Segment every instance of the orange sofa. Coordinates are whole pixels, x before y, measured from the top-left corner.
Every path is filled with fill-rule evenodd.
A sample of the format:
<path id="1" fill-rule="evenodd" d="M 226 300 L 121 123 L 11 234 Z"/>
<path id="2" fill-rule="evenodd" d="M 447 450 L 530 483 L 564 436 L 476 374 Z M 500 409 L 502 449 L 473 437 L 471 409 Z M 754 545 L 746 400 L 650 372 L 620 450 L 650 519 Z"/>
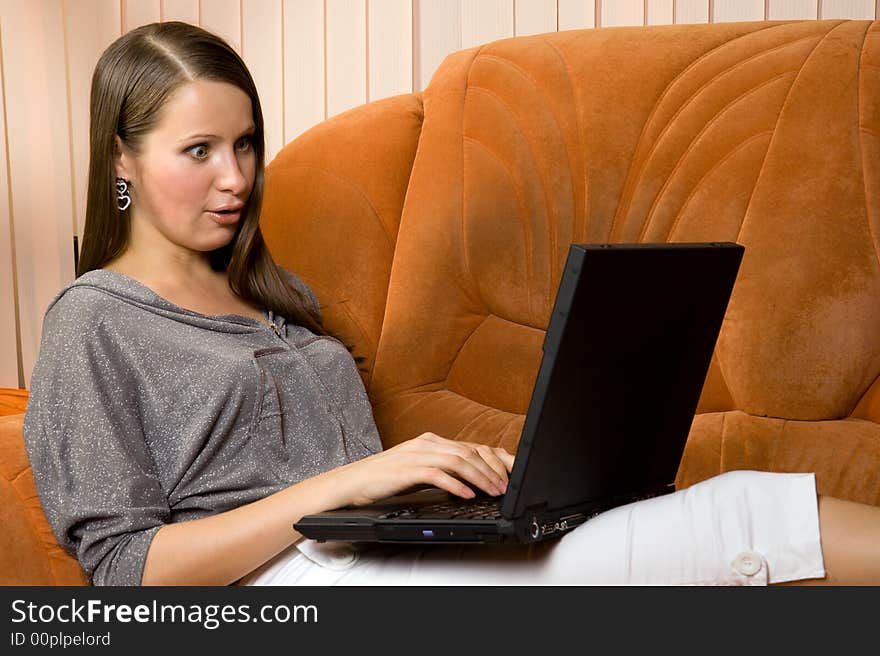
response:
<path id="1" fill-rule="evenodd" d="M 820 493 L 880 505 L 880 23 L 866 20 L 738 23 L 578 30 L 509 39 L 457 52 L 445 60 L 423 93 L 403 95 L 358 107 L 313 128 L 285 148 L 268 168 L 263 229 L 275 259 L 310 282 L 320 298 L 328 325 L 355 345 L 383 441 L 388 447 L 428 430 L 456 439 L 489 442 L 515 450 L 541 355 L 541 346 L 564 258 L 571 242 L 737 241 L 746 252 L 676 480 L 680 488 L 732 468 L 816 472 Z M 59 550 L 40 510 L 21 442 L 21 414 L 0 419 L 3 536 L 0 540 L 0 580 L 7 583 L 70 584 L 86 582 L 74 560 Z M 632 405 L 653 392 L 632 380 Z"/>

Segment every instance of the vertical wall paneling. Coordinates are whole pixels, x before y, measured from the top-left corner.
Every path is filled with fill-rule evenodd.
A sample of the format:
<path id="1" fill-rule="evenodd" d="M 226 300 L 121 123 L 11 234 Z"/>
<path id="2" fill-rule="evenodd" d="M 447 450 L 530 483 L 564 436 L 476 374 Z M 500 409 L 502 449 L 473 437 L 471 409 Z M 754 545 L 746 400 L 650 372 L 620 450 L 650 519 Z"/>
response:
<path id="1" fill-rule="evenodd" d="M 753 21 L 764 19 L 765 4 L 765 0 L 713 0 L 712 6 L 713 10 L 712 20 L 717 23 L 722 22 Z"/>
<path id="2" fill-rule="evenodd" d="M 129 31 L 142 25 L 160 21 L 161 14 L 160 7 L 160 0 L 123 0 L 123 18 L 125 31 Z"/>
<path id="3" fill-rule="evenodd" d="M 557 31 L 557 0 L 515 0 L 514 13 L 515 35 L 519 36 L 544 33 Z"/>
<path id="4" fill-rule="evenodd" d="M 414 72 L 413 87 L 415 91 L 421 91 L 428 85 L 431 76 L 448 54 L 462 49 L 462 9 L 460 0 L 413 0 L 414 20 Z"/>
<path id="5" fill-rule="evenodd" d="M 8 181 L 7 153 L 5 109 L 5 100 L 2 53 L 2 23 L 0 23 L 0 387 L 18 388 L 22 383 L 19 377 L 19 368 L 17 324 L 13 246 L 13 229 Z"/>
<path id="6" fill-rule="evenodd" d="M 0 0 L 0 170 L 0 386 L 28 385 L 38 349 L 44 311 L 58 290 L 74 278 L 72 237 L 83 232 L 88 166 L 89 100 L 91 76 L 100 53 L 124 31 L 157 20 L 179 20 L 200 25 L 226 39 L 244 57 L 258 85 L 266 124 L 267 161 L 285 144 L 328 117 L 372 100 L 424 89 L 446 56 L 459 50 L 513 36 L 604 26 L 761 20 L 877 19 L 879 0 L 27 0 Z"/>
<path id="7" fill-rule="evenodd" d="M 379 99 L 412 91 L 413 79 L 413 17 L 411 0 L 369 0 L 368 5 L 367 29 L 368 101 Z"/>
<path id="8" fill-rule="evenodd" d="M 768 0 L 768 20 L 793 20 L 816 19 L 818 15 L 818 0 Z"/>
<path id="9" fill-rule="evenodd" d="M 234 49 L 240 53 L 242 40 L 241 35 L 241 0 L 200 0 L 200 13 L 201 27 L 213 32 L 227 40 Z"/>
<path id="10" fill-rule="evenodd" d="M 254 79 L 260 98 L 265 127 L 266 147 L 266 163 L 270 162 L 284 144 L 284 127 L 283 50 L 282 39 L 283 35 L 282 4 L 281 0 L 243 0 L 242 5 L 241 30 L 242 34 L 242 55 Z"/>
<path id="11" fill-rule="evenodd" d="M 596 13 L 595 0 L 558 0 L 558 30 L 565 30 L 590 28 L 595 26 L 595 15 Z"/>
<path id="12" fill-rule="evenodd" d="M 72 182 L 74 193 L 74 210 L 75 232 L 81 238 L 84 226 L 89 154 L 89 121 L 91 77 L 100 54 L 121 34 L 120 4 L 118 0 L 64 0 L 65 39 L 67 50 L 67 61 L 66 65 L 70 98 L 71 149 L 73 165 Z"/>
<path id="13" fill-rule="evenodd" d="M 601 23 L 602 27 L 622 26 L 631 25 L 644 25 L 644 9 L 645 5 L 644 0 L 602 0 L 601 13 Z"/>
<path id="14" fill-rule="evenodd" d="M 682 24 L 709 23 L 709 0 L 676 0 L 675 5 L 675 23 Z"/>
<path id="15" fill-rule="evenodd" d="M 183 21 L 195 25 L 199 25 L 199 0 L 161 0 L 161 14 L 160 19 L 163 21 Z"/>
<path id="16" fill-rule="evenodd" d="M 325 118 L 324 9 L 324 0 L 284 0 L 283 10 L 284 78 L 284 143 L 288 142 Z"/>
<path id="17" fill-rule="evenodd" d="M 512 0 L 462 0 L 462 47 L 466 48 L 513 36 L 513 26 L 514 20 Z"/>
<path id="18" fill-rule="evenodd" d="M 5 88 L 10 192 L 12 199 L 19 308 L 19 331 L 24 383 L 28 385 L 39 346 L 43 315 L 49 303 L 61 287 L 73 279 L 73 196 L 71 182 L 71 147 L 64 45 L 63 7 L 59 1 L 33 0 L 26 3 L 3 2 L 0 6 Z"/>
<path id="19" fill-rule="evenodd" d="M 876 10 L 875 0 L 822 0 L 821 7 L 821 19 L 874 19 Z"/>
<path id="20" fill-rule="evenodd" d="M 366 102 L 367 97 L 366 42 L 366 0 L 326 0 L 326 57 L 327 117 L 332 116 Z"/>
<path id="21" fill-rule="evenodd" d="M 647 0 L 646 5 L 646 24 L 651 25 L 665 25 L 674 23 L 674 4 L 673 0 Z"/>

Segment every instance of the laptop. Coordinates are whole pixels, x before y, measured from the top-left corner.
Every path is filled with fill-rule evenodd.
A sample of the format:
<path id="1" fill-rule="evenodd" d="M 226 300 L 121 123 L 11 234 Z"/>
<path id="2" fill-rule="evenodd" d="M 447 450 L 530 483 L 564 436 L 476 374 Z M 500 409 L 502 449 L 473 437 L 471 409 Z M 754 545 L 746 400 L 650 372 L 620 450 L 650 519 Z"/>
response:
<path id="1" fill-rule="evenodd" d="M 475 499 L 464 499 L 435 488 L 400 495 L 366 506 L 342 508 L 306 516 L 292 526 L 304 536 L 321 541 L 440 544 L 459 543 L 526 543 L 558 537 L 606 509 L 674 491 L 674 481 L 744 251 L 740 244 L 712 243 L 611 244 L 571 244 L 544 341 L 542 358 L 505 494 L 497 498 L 478 491 Z"/>

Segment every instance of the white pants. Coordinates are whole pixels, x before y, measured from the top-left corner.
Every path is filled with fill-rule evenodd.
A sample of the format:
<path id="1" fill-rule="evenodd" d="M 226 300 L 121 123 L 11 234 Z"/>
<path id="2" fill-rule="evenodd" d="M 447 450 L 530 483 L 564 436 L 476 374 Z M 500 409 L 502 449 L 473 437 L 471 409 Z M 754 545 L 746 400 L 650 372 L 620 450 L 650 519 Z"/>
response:
<path id="1" fill-rule="evenodd" d="M 241 580 L 242 585 L 496 585 L 754 585 L 824 577 L 814 475 L 737 471 L 726 473 L 677 492 L 612 509 L 593 518 L 559 539 L 529 545 L 353 545 L 348 543 L 301 540 Z"/>

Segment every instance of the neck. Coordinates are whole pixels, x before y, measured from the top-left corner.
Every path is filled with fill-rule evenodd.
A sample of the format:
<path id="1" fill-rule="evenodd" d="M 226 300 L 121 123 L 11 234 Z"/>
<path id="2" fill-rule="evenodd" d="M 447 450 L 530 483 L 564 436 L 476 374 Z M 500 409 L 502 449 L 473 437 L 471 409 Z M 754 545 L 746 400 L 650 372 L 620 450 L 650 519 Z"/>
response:
<path id="1" fill-rule="evenodd" d="M 131 238 L 127 247 L 121 255 L 105 265 L 103 268 L 126 274 L 154 288 L 170 288 L 184 286 L 192 286 L 204 281 L 215 280 L 219 277 L 225 278 L 225 272 L 216 272 L 211 267 L 208 253 L 191 250 L 173 243 L 153 229 L 138 229 L 138 222 L 133 221 Z"/>

